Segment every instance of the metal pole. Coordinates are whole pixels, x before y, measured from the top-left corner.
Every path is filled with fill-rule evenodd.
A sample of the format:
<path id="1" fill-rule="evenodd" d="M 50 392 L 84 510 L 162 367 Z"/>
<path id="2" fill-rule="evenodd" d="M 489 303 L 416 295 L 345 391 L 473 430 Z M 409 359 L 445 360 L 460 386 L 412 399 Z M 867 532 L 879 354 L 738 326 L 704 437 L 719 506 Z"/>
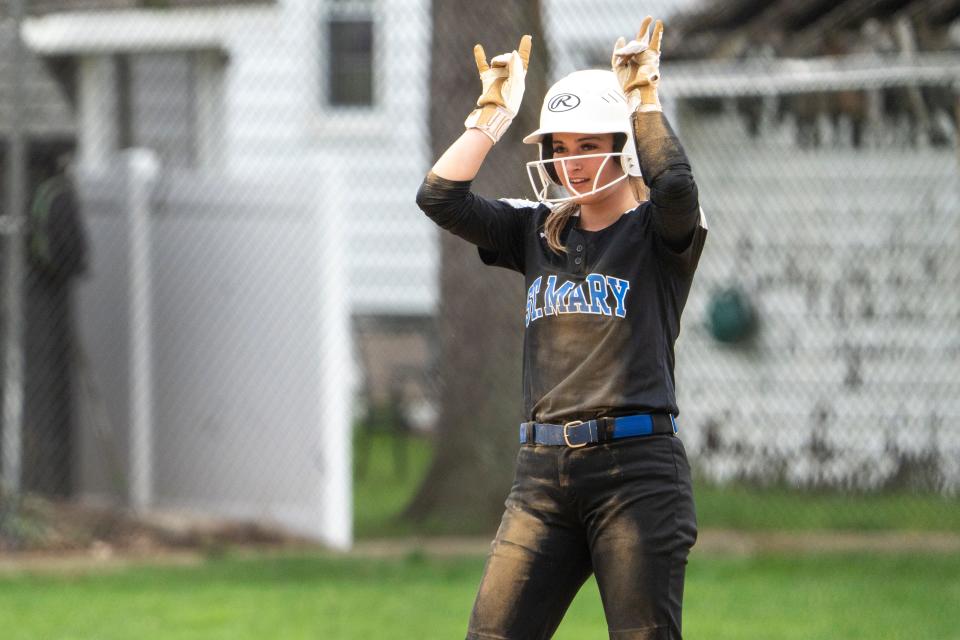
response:
<path id="1" fill-rule="evenodd" d="M 148 149 L 132 149 L 123 154 L 126 163 L 129 247 L 130 355 L 129 368 L 131 381 L 130 398 L 130 505 L 136 511 L 143 512 L 153 504 L 153 404 L 153 334 L 151 232 L 151 194 L 156 183 L 160 167 L 156 154 Z"/>
<path id="2" fill-rule="evenodd" d="M 21 492 L 22 440 L 24 387 L 23 334 L 23 307 L 25 243 L 25 206 L 24 79 L 24 54 L 20 31 L 24 10 L 24 0 L 9 0 L 10 20 L 12 25 L 10 94 L 11 113 L 7 138 L 7 205 L 2 227 L 6 243 L 5 285 L 4 298 L 6 318 L 3 340 L 5 349 L 3 389 L 2 462 L 2 482 L 4 494 L 16 500 Z"/>

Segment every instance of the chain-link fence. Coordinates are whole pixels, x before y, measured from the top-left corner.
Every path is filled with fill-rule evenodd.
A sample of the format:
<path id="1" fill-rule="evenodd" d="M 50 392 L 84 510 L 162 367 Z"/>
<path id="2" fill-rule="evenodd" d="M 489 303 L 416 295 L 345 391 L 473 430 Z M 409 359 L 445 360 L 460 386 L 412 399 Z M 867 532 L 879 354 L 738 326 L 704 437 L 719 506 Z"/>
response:
<path id="1" fill-rule="evenodd" d="M 939 132 L 920 129 L 900 131 L 884 123 L 903 115 L 881 113 L 879 101 L 922 89 L 900 83 L 857 90 L 825 81 L 817 94 L 774 93 L 699 97 L 688 102 L 681 120 L 708 209 L 718 225 L 701 267 L 698 296 L 691 300 L 678 370 L 699 467 L 714 480 L 745 479 L 796 486 L 859 489 L 915 489 L 955 494 L 960 486 L 956 397 L 957 301 L 958 179 L 954 128 L 940 145 L 923 142 Z M 805 122 L 790 110 L 819 102 L 828 108 Z M 739 335 L 737 323 L 756 324 L 754 336 Z M 779 70 L 766 66 L 757 72 L 774 78 Z"/>
<path id="2" fill-rule="evenodd" d="M 582 4 L 558 0 L 485 6 L 417 0 L 135 2 L 47 0 L 27 3 L 23 94 L 10 92 L 8 56 L 0 57 L 0 100 L 6 141 L 16 128 L 27 138 L 23 158 L 1 157 L 28 167 L 21 225 L 4 199 L 4 259 L 9 269 L 12 242 L 24 245 L 23 331 L 12 335 L 9 304 L 4 308 L 5 345 L 24 352 L 23 380 L 7 365 L 4 392 L 23 395 L 23 413 L 4 416 L 2 448 L 6 492 L 119 505 L 146 511 L 176 508 L 276 523 L 335 545 L 349 543 L 351 433 L 355 425 L 388 424 L 399 431 L 441 435 L 441 448 L 482 467 L 515 445 L 523 306 L 520 278 L 483 269 L 472 248 L 440 234 L 417 209 L 413 197 L 437 150 L 447 145 L 477 97 L 437 79 L 475 72 L 468 44 L 483 39 L 489 53 L 513 46 L 522 31 L 536 33 L 527 103 L 508 139 L 535 121 L 544 87 L 571 70 L 608 65 L 610 43 L 636 29 L 645 12 L 665 18 L 662 101 L 691 158 L 710 232 L 676 347 L 682 436 L 701 481 L 858 492 L 911 491 L 955 497 L 960 485 L 960 298 L 960 175 L 957 152 L 960 3 L 654 2 L 640 9 L 624 0 Z M 477 184 L 485 195 L 529 198 L 523 167 L 533 148 L 498 146 Z M 458 445 L 447 431 L 455 418 L 498 435 Z M 462 43 L 462 61 L 437 57 L 447 43 Z M 7 17 L 0 35 L 8 51 L 16 33 Z M 491 33 L 492 26 L 516 22 L 516 33 Z M 427 480 L 443 482 L 443 467 Z"/>

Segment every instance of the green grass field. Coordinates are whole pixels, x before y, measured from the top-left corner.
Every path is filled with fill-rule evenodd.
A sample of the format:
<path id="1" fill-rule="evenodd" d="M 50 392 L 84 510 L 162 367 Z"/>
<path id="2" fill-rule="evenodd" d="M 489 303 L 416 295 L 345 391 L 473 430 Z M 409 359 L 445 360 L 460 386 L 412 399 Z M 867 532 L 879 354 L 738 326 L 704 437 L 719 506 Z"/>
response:
<path id="1" fill-rule="evenodd" d="M 910 531 L 960 532 L 960 500 L 939 495 L 902 493 L 868 494 L 847 494 L 831 492 L 809 492 L 783 488 L 719 487 L 697 482 L 694 490 L 700 526 L 757 531 L 781 530 Z"/>
<path id="2" fill-rule="evenodd" d="M 0 577 L 0 629 L 5 640 L 159 640 L 368 639 L 373 638 L 418 639 L 462 637 L 483 561 L 480 557 L 437 559 L 417 554 L 390 561 L 313 555 L 246 559 L 228 557 L 212 560 L 199 567 L 129 569 L 115 574 L 66 577 Z M 801 556 L 767 555 L 751 557 L 693 555 L 689 569 L 685 613 L 685 637 L 716 640 L 749 638 L 815 640 L 960 639 L 960 557 L 925 555 L 821 555 Z M 556 637 L 562 640 L 607 637 L 596 585 L 589 581 L 573 604 Z"/>

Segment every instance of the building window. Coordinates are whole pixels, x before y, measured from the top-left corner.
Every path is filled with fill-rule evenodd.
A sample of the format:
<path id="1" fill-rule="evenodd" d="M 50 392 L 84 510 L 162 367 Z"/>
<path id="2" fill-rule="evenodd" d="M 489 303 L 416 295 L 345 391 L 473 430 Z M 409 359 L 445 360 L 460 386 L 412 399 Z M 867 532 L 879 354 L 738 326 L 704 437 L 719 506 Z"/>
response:
<path id="1" fill-rule="evenodd" d="M 373 55 L 374 33 L 372 18 L 341 18 L 331 17 L 328 21 L 328 39 L 329 47 L 327 71 L 327 89 L 328 103 L 332 106 L 372 106 L 374 101 L 373 80 Z"/>
<path id="2" fill-rule="evenodd" d="M 197 165 L 197 147 L 196 78 L 194 62 L 189 53 L 150 53 L 144 54 L 119 55 L 117 59 L 118 123 L 118 142 L 120 148 L 147 147 L 156 151 L 165 165 L 180 167 L 191 167 Z"/>
<path id="3" fill-rule="evenodd" d="M 216 165 L 219 161 L 222 112 L 222 83 L 224 58 L 218 51 L 189 51 L 125 54 L 116 55 L 117 128 L 119 148 L 144 147 L 153 149 L 167 166 L 196 168 Z"/>

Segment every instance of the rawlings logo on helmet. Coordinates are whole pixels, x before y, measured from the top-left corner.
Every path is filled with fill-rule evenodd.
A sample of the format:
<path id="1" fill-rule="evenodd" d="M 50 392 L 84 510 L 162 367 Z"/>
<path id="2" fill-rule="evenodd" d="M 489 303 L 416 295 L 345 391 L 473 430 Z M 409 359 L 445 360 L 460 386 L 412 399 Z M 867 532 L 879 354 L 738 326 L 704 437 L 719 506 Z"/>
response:
<path id="1" fill-rule="evenodd" d="M 571 93 L 562 93 L 551 98 L 547 105 L 548 110 L 552 112 L 563 112 L 571 110 L 580 105 L 581 101 L 579 97 Z"/>

